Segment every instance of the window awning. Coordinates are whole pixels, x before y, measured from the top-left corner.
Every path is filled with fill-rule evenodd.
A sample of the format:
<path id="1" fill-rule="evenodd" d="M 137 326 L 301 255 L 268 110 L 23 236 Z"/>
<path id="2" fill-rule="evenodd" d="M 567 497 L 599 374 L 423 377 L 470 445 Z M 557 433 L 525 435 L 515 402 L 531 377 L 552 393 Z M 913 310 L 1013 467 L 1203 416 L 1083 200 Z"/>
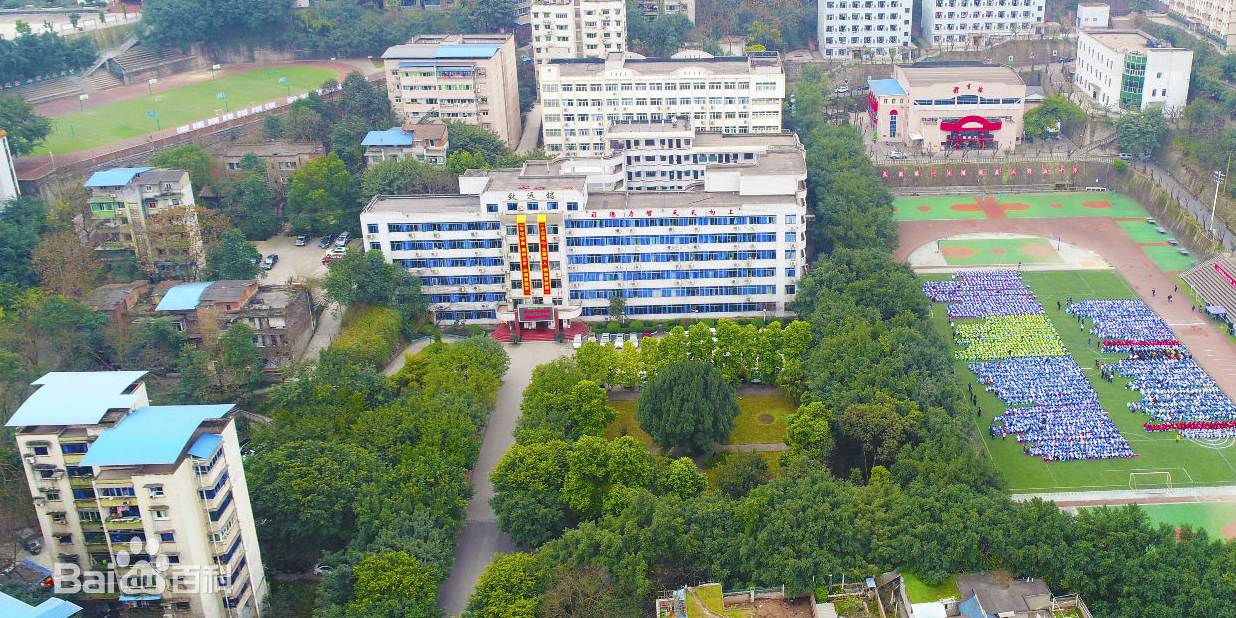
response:
<path id="1" fill-rule="evenodd" d="M 924 135 L 918 132 L 915 132 L 910 135 L 911 140 L 920 141 L 925 140 Z"/>

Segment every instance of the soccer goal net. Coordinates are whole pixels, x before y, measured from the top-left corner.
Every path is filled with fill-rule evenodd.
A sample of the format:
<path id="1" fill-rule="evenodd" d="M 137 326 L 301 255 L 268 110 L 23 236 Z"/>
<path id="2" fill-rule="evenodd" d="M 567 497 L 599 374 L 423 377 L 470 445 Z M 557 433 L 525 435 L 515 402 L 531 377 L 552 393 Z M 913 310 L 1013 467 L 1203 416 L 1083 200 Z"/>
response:
<path id="1" fill-rule="evenodd" d="M 1171 473 L 1167 471 L 1156 471 L 1152 472 L 1130 472 L 1129 477 L 1129 489 L 1134 490 L 1161 489 L 1172 489 L 1172 484 Z"/>

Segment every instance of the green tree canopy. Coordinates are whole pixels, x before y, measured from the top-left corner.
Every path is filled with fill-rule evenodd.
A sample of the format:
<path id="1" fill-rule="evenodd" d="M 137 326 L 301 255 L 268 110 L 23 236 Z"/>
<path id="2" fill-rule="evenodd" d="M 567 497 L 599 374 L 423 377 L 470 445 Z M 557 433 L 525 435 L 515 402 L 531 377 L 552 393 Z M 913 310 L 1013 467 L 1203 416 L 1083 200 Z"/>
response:
<path id="1" fill-rule="evenodd" d="M 1038 106 L 1026 112 L 1023 120 L 1024 132 L 1026 136 L 1035 139 L 1058 137 L 1062 132 L 1068 133 L 1085 121 L 1087 117 L 1085 111 L 1062 96 L 1050 96 L 1044 98 L 1043 102 Z"/>
<path id="2" fill-rule="evenodd" d="M 458 192 L 458 180 L 445 167 L 408 158 L 397 160 L 389 158 L 369 167 L 363 172 L 361 179 L 361 196 L 366 200 L 375 195 L 397 195 L 448 194 Z"/>
<path id="3" fill-rule="evenodd" d="M 213 191 L 212 159 L 200 145 L 188 143 L 158 153 L 150 159 L 150 166 L 187 171 L 195 194 L 199 194 L 208 190 Z"/>
<path id="4" fill-rule="evenodd" d="M 1133 113 L 1127 113 L 1116 121 L 1117 141 L 1122 150 L 1140 155 L 1149 154 L 1157 148 L 1163 138 L 1171 130 L 1160 108 L 1148 108 L 1148 109 Z"/>
<path id="5" fill-rule="evenodd" d="M 314 159 L 299 168 L 293 175 L 287 194 L 287 212 L 293 229 L 299 232 L 316 233 L 327 231 L 335 232 L 356 227 L 360 208 L 356 195 L 355 183 L 342 160 L 332 151 L 327 156 Z"/>
<path id="6" fill-rule="evenodd" d="M 44 203 L 36 197 L 23 196 L 8 201 L 0 212 L 0 283 L 17 285 L 23 287 L 30 287 L 38 284 L 38 275 L 33 265 L 32 258 L 35 249 L 38 245 L 47 215 L 47 209 Z"/>
<path id="7" fill-rule="evenodd" d="M 260 271 L 258 261 L 259 254 L 255 247 L 247 241 L 240 230 L 233 229 L 224 232 L 220 243 L 207 250 L 205 275 L 206 280 L 232 280 L 255 279 Z"/>
<path id="8" fill-rule="evenodd" d="M 362 253 L 356 250 L 348 250 L 343 257 L 330 262 L 328 274 L 323 284 L 326 298 L 343 306 L 349 306 L 357 303 L 369 305 L 394 306 L 411 311 L 406 317 L 412 317 L 423 313 L 427 304 L 420 292 L 420 280 L 409 273 L 405 268 L 386 261 L 381 251 L 371 250 Z"/>
<path id="9" fill-rule="evenodd" d="M 487 566 L 477 581 L 463 618 L 536 618 L 540 592 L 544 586 L 544 567 L 536 555 L 521 552 L 499 556 Z"/>
<path id="10" fill-rule="evenodd" d="M 227 328 L 220 337 L 220 356 L 221 366 L 227 376 L 227 381 L 231 384 L 251 391 L 263 383 L 262 372 L 265 363 L 254 342 L 254 329 L 243 322 L 236 322 Z"/>
<path id="11" fill-rule="evenodd" d="M 278 222 L 274 209 L 277 195 L 261 172 L 246 171 L 231 184 L 224 201 L 224 211 L 237 226 L 248 240 L 265 240 L 277 232 Z"/>
<path id="12" fill-rule="evenodd" d="M 700 361 L 680 361 L 664 368 L 641 390 L 636 412 L 641 428 L 660 444 L 669 447 L 681 447 L 690 454 L 699 454 L 726 440 L 733 428 L 734 420 L 740 412 L 733 390 L 715 367 Z"/>
<path id="13" fill-rule="evenodd" d="M 40 145 L 51 131 L 51 120 L 34 113 L 32 105 L 20 97 L 7 97 L 0 99 L 0 126 L 6 131 L 10 150 L 13 156 L 23 156 L 28 155 Z"/>

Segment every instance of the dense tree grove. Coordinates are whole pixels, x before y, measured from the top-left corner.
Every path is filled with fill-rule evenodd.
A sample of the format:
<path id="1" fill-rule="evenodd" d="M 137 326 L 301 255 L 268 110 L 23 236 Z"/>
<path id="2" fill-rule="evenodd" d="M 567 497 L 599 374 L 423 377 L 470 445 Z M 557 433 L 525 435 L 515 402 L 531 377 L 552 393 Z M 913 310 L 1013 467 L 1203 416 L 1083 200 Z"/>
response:
<path id="1" fill-rule="evenodd" d="M 434 343 L 409 360 L 404 369 L 392 379 L 334 347 L 323 351 L 317 362 L 293 369 L 293 379 L 275 387 L 267 402 L 275 424 L 259 429 L 252 438 L 256 453 L 246 461 L 246 471 L 254 486 L 266 488 L 251 495 L 256 518 L 267 523 L 258 528 L 262 544 L 274 568 L 306 568 L 326 549 L 322 562 L 334 568 L 318 588 L 315 616 L 367 618 L 437 616 L 435 594 L 452 567 L 452 550 L 471 490 L 466 477 L 480 450 L 476 427 L 486 422 L 508 361 L 500 343 L 479 337 L 450 344 Z"/>
<path id="2" fill-rule="evenodd" d="M 15 80 L 23 82 L 27 80 L 71 69 L 75 70 L 85 68 L 95 61 L 97 55 L 93 40 L 88 37 L 79 37 L 68 39 L 51 32 L 42 32 L 38 34 L 22 33 L 11 39 L 0 39 L 0 75 L 4 76 L 3 81 Z"/>
<path id="3" fill-rule="evenodd" d="M 506 604 L 515 616 L 535 602 L 538 617 L 561 616 L 581 599 L 618 615 L 636 615 L 654 591 L 706 579 L 728 587 L 785 585 L 789 593 L 809 593 L 828 574 L 859 578 L 899 567 L 934 583 L 955 572 L 1004 567 L 1017 576 L 1042 576 L 1057 593 L 1079 592 L 1096 616 L 1210 616 L 1236 601 L 1236 585 L 1225 576 L 1236 564 L 1236 543 L 1215 541 L 1204 532 L 1153 525 L 1137 507 L 1087 509 L 1074 516 L 1041 501 L 1012 503 L 991 463 L 977 453 L 959 416 L 971 414 L 954 379 L 951 352 L 928 322 L 929 305 L 909 268 L 890 259 L 894 238 L 889 197 L 862 152 L 861 138 L 853 127 L 824 125 L 819 105 L 803 104 L 820 90 L 820 77 L 807 72 L 792 120 L 808 147 L 809 194 L 819 218 L 813 238 L 823 252 L 801 283 L 793 308 L 810 329 L 801 368 L 787 380 L 785 367 L 776 383 L 800 382 L 802 405 L 792 419 L 780 476 L 773 478 L 756 463 L 737 458 L 717 477 L 719 491 L 684 496 L 667 490 L 655 457 L 651 484 L 615 483 L 612 476 L 642 480 L 628 465 L 608 463 L 596 436 L 565 442 L 560 421 L 521 421 L 518 443 L 495 472 L 495 509 L 510 522 L 532 520 L 517 510 L 527 503 L 567 505 L 553 510 L 520 541 L 542 547 L 536 555 L 495 563 L 482 582 L 510 576 L 512 586 L 479 586 L 471 608 L 488 616 Z M 560 361 L 525 392 L 525 410 L 566 409 L 570 384 L 593 377 L 582 348 L 577 363 Z M 589 483 L 571 482 L 572 454 L 579 448 L 607 463 L 607 477 L 588 467 Z M 834 199 L 840 182 L 863 187 L 855 204 Z M 565 413 L 536 413 L 530 419 L 561 418 Z M 573 503 L 602 508 L 576 511 Z"/>
<path id="4" fill-rule="evenodd" d="M 265 0 L 207 0 L 196 2 L 185 0 L 148 0 L 142 7 L 142 23 L 145 27 L 144 39 L 155 45 L 173 45 L 185 50 L 194 42 L 211 42 L 240 39 L 267 34 L 273 29 L 278 30 L 288 22 L 290 14 L 290 4 Z"/>
<path id="5" fill-rule="evenodd" d="M 713 447 L 714 443 L 724 442 L 733 430 L 734 420 L 740 412 L 733 388 L 727 383 L 715 367 L 700 361 L 677 361 L 668 366 L 646 383 L 640 393 L 636 414 L 641 427 L 659 444 L 669 447 L 679 447 L 689 454 L 697 455 Z"/>

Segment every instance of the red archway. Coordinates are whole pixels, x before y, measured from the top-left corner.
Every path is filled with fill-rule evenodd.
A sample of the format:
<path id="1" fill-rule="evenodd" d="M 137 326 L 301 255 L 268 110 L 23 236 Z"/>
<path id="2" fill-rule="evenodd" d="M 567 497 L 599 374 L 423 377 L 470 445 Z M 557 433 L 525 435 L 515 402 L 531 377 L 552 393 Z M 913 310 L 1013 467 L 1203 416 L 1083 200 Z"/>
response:
<path id="1" fill-rule="evenodd" d="M 940 127 L 945 136 L 945 141 L 955 149 L 959 150 L 964 147 L 970 147 L 982 149 L 989 145 L 994 144 L 994 137 L 993 133 L 1002 127 L 1002 121 L 992 121 L 978 115 L 972 115 L 961 118 L 954 122 L 941 122 Z"/>

